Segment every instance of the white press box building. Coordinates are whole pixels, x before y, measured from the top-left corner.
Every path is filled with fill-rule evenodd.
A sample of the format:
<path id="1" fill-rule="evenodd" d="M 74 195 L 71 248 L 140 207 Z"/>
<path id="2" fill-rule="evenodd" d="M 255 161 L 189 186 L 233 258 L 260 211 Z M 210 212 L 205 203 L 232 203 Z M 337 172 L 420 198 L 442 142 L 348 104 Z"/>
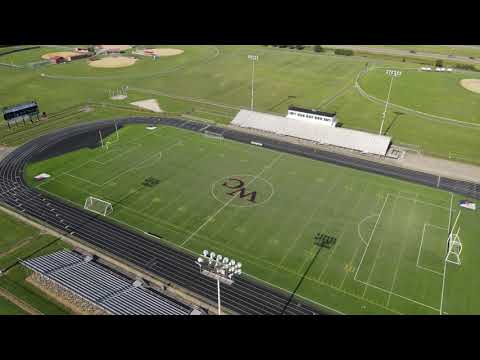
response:
<path id="1" fill-rule="evenodd" d="M 301 109 L 303 111 L 294 110 L 299 108 L 290 107 L 288 112 L 295 111 L 297 114 L 288 114 L 287 117 L 276 115 L 246 110 L 240 110 L 236 117 L 232 120 L 231 124 L 236 126 L 258 130 L 313 141 L 322 144 L 335 146 L 358 151 L 365 153 L 385 156 L 391 143 L 391 137 L 356 130 L 326 126 L 329 122 L 336 124 L 336 116 L 330 116 L 330 121 L 326 120 L 322 120 L 314 117 L 299 116 L 299 113 L 306 115 L 318 116 L 322 112 L 317 112 Z"/>
<path id="2" fill-rule="evenodd" d="M 310 119 L 317 120 L 319 124 L 328 126 L 332 127 L 336 127 L 337 124 L 336 115 L 335 113 L 330 113 L 307 109 L 301 108 L 299 107 L 289 106 L 288 111 L 287 118 L 301 120 L 306 119 Z"/>

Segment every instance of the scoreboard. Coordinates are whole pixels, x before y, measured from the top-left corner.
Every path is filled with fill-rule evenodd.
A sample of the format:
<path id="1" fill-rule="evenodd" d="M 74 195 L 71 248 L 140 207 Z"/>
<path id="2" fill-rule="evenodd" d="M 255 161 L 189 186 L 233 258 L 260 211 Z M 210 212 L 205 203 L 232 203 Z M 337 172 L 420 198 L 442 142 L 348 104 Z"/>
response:
<path id="1" fill-rule="evenodd" d="M 38 104 L 34 101 L 16 105 L 3 108 L 3 114 L 5 121 L 12 121 L 18 118 L 23 118 L 26 116 L 30 117 L 34 115 L 38 117 L 39 109 Z"/>

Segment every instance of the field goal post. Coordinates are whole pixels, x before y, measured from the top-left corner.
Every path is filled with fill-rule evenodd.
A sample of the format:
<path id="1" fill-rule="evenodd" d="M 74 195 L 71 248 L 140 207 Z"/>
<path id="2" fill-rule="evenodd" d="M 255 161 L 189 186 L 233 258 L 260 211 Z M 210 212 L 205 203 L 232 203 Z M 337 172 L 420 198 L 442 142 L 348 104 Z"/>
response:
<path id="1" fill-rule="evenodd" d="M 103 216 L 107 216 L 113 212 L 113 207 L 111 203 L 107 201 L 91 196 L 90 196 L 85 200 L 84 209 L 99 214 Z"/>
<path id="2" fill-rule="evenodd" d="M 460 232 L 460 227 L 457 228 L 456 233 L 455 231 L 457 223 L 461 213 L 461 211 L 459 211 L 458 215 L 450 232 L 448 238 L 448 245 L 447 247 L 448 251 L 446 256 L 445 261 L 456 265 L 461 265 L 461 261 L 460 256 L 463 248 L 459 234 Z"/>

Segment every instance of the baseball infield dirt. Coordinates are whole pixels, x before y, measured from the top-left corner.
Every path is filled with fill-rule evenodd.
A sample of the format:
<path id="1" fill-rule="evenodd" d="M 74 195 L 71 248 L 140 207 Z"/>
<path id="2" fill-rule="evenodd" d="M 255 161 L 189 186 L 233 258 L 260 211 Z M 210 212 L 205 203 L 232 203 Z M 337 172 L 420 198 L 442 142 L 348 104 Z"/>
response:
<path id="1" fill-rule="evenodd" d="M 79 54 L 78 52 L 65 51 L 63 52 L 55 52 L 49 53 L 42 55 L 42 59 L 48 60 L 53 57 L 57 56 L 64 57 L 64 58 L 76 55 L 80 55 Z"/>
<path id="2" fill-rule="evenodd" d="M 149 99 L 147 100 L 132 102 L 131 105 L 132 105 L 158 113 L 163 112 L 158 103 L 157 100 L 153 99 Z"/>
<path id="3" fill-rule="evenodd" d="M 172 56 L 179 55 L 185 52 L 183 51 L 185 50 L 170 48 L 154 48 L 150 49 L 145 49 L 134 52 L 137 54 L 147 56 L 152 56 L 154 55 L 160 57 Z"/>
<path id="4" fill-rule="evenodd" d="M 473 92 L 478 93 L 480 94 L 480 79 L 464 79 L 459 83 L 466 89 Z"/>
<path id="5" fill-rule="evenodd" d="M 131 57 L 127 57 L 120 56 L 116 57 L 107 57 L 97 60 L 88 62 L 89 66 L 100 68 L 118 68 L 127 67 L 133 65 L 138 60 L 136 59 Z"/>
<path id="6" fill-rule="evenodd" d="M 123 51 L 131 48 L 131 46 L 129 45 L 102 45 L 98 46 L 104 49 L 111 50 L 119 49 L 117 50 Z"/>

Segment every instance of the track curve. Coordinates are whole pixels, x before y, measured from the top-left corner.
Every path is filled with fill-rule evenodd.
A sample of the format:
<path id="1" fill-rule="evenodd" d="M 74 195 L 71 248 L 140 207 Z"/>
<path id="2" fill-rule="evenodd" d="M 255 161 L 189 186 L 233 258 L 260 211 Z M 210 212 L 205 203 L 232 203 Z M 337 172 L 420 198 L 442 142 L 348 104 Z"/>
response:
<path id="1" fill-rule="evenodd" d="M 23 171 L 26 164 L 31 161 L 68 152 L 86 146 L 96 146 L 96 133 L 101 128 L 103 135 L 113 131 L 114 125 L 112 120 L 77 125 L 45 135 L 15 149 L 0 162 L 0 201 L 17 212 L 21 213 L 45 223 L 63 233 L 71 235 L 92 246 L 176 285 L 212 303 L 216 302 L 216 282 L 200 274 L 198 267 L 194 264 L 195 257 L 108 221 L 58 199 L 44 194 L 28 186 L 23 177 Z M 262 143 L 263 147 L 334 164 L 374 173 L 449 191 L 480 200 L 480 184 L 466 182 L 440 177 L 430 174 L 406 169 L 341 154 L 318 150 L 304 146 L 203 123 L 178 119 L 162 118 L 133 117 L 115 120 L 119 127 L 129 124 L 155 124 L 172 126 L 198 132 L 208 131 L 221 134 L 228 139 L 249 144 L 253 141 Z M 224 286 L 222 292 L 223 305 L 235 313 L 255 315 L 266 314 L 326 314 L 335 311 L 316 303 L 308 304 L 295 298 L 290 302 L 290 293 L 266 285 L 246 276 L 241 276 L 229 287 Z"/>
<path id="2" fill-rule="evenodd" d="M 46 156 L 53 156 L 57 152 L 72 151 L 64 147 L 73 145 L 71 139 L 97 133 L 98 129 L 107 132 L 113 127 L 113 121 L 103 121 L 94 123 L 79 125 L 42 136 L 16 149 L 0 162 L 0 201 L 16 211 L 45 223 L 63 233 L 74 236 L 82 241 L 149 272 L 215 304 L 217 295 L 216 282 L 200 274 L 198 267 L 194 262 L 196 258 L 166 245 L 162 244 L 100 218 L 79 208 L 74 207 L 53 197 L 48 196 L 28 186 L 23 177 L 23 170 L 27 162 Z M 306 315 L 324 313 L 311 305 L 289 300 L 290 294 L 267 286 L 246 277 L 239 277 L 231 287 L 224 286 L 222 292 L 222 302 L 225 307 L 236 313 L 253 315 L 270 314 Z M 169 125 L 180 126 L 186 122 L 182 120 L 169 119 L 129 118 L 116 120 L 119 127 L 129 123 L 160 123 Z M 85 145 L 77 144 L 77 148 Z"/>

